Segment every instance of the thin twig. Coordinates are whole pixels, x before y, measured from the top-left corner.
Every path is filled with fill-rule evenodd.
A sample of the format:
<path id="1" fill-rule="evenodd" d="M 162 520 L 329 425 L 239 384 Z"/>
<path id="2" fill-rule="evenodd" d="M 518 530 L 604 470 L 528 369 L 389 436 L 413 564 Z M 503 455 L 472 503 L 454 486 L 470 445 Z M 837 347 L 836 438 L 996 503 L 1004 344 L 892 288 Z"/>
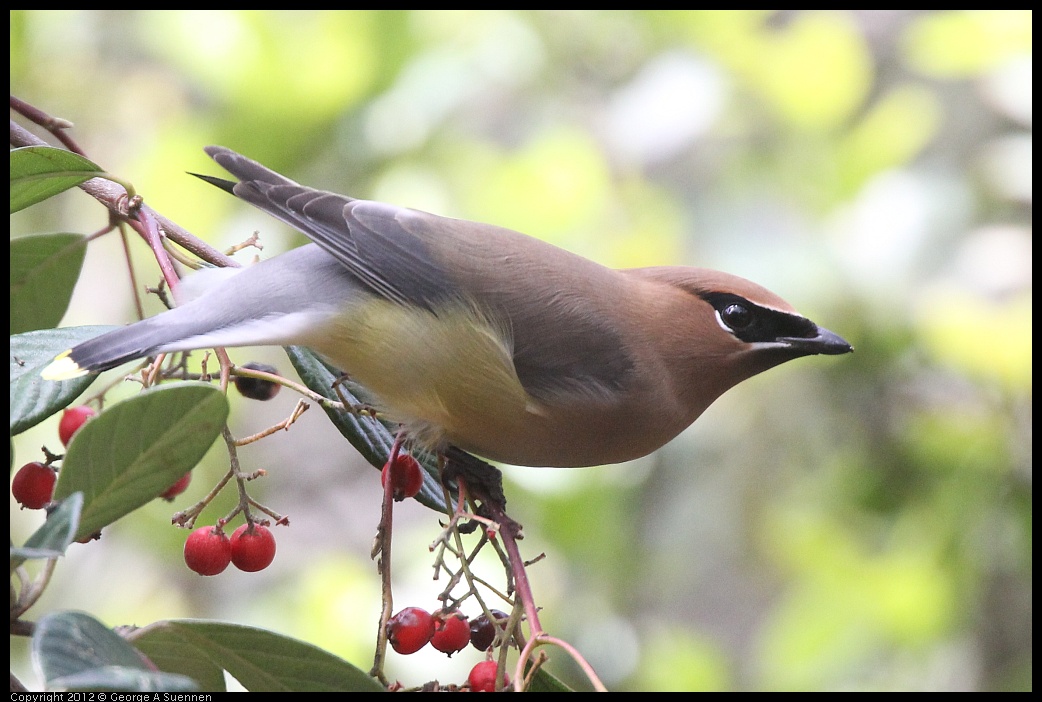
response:
<path id="1" fill-rule="evenodd" d="M 17 112 L 45 129 L 50 133 L 71 151 L 85 157 L 85 153 L 66 130 L 73 127 L 73 123 L 62 118 L 54 117 L 12 95 L 10 99 L 10 107 Z"/>
<path id="2" fill-rule="evenodd" d="M 388 640 L 386 628 L 393 609 L 393 599 L 391 585 L 391 539 L 393 520 L 393 508 L 394 480 L 387 479 L 384 486 L 380 522 L 371 556 L 377 559 L 378 569 L 381 576 L 382 601 L 374 660 L 374 664 L 368 675 L 377 678 L 384 686 L 388 685 L 383 669 Z M 388 461 L 392 466 L 400 451 L 403 439 L 402 432 L 399 432 L 394 441 Z"/>
<path id="3" fill-rule="evenodd" d="M 155 217 L 165 236 L 194 255 L 215 265 L 226 267 L 240 267 L 239 263 L 201 240 L 171 220 L 156 212 L 146 205 L 141 205 Z M 93 178 L 80 185 L 80 189 L 86 192 L 97 200 L 121 220 L 128 220 L 130 215 L 127 209 L 127 192 L 124 187 L 104 178 Z M 10 144 L 17 147 L 30 146 L 50 146 L 47 142 L 15 122 L 10 120 Z"/>
<path id="4" fill-rule="evenodd" d="M 299 399 L 289 417 L 278 423 L 250 436 L 235 440 L 235 445 L 239 447 L 249 444 L 282 430 L 288 430 L 291 425 L 306 411 L 310 408 L 310 405 L 302 399 Z"/>

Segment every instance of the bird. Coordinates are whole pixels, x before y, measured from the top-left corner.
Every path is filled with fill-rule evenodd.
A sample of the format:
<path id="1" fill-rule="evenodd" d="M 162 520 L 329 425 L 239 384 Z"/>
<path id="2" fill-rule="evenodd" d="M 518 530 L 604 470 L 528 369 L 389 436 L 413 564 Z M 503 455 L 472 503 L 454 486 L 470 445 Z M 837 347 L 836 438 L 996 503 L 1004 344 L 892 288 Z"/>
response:
<path id="1" fill-rule="evenodd" d="M 65 379 L 108 369 L 155 354 L 218 347 L 293 345 L 308 346 L 372 393 L 379 412 L 398 423 L 412 444 L 436 453 L 456 449 L 498 462 L 520 466 L 575 467 L 620 463 L 651 454 L 687 428 L 725 391 L 756 374 L 802 356 L 846 354 L 854 349 L 845 339 L 805 318 L 779 296 L 744 278 L 709 269 L 677 265 L 614 269 L 517 231 L 305 187 L 230 149 L 210 145 L 204 151 L 237 180 L 198 176 L 304 233 L 311 242 L 242 269 L 214 269 L 190 276 L 191 297 L 172 309 L 82 343 L 59 355 L 42 373 L 46 379 Z"/>

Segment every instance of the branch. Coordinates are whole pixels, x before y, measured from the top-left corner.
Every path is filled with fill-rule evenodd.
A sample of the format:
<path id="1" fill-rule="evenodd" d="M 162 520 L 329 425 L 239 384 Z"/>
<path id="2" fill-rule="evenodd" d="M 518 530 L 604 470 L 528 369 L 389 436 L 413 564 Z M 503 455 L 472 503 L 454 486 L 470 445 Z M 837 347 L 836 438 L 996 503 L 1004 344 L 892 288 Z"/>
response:
<path id="1" fill-rule="evenodd" d="M 239 263 L 201 240 L 174 222 L 156 212 L 143 203 L 138 210 L 155 219 L 166 237 L 198 257 L 215 265 L 225 267 L 240 267 Z M 116 217 L 127 222 L 148 241 L 143 225 L 135 217 L 125 188 L 111 181 L 101 178 L 94 178 L 80 185 L 80 189 L 93 197 L 106 207 Z M 10 144 L 15 147 L 51 145 L 12 120 L 10 124 Z"/>

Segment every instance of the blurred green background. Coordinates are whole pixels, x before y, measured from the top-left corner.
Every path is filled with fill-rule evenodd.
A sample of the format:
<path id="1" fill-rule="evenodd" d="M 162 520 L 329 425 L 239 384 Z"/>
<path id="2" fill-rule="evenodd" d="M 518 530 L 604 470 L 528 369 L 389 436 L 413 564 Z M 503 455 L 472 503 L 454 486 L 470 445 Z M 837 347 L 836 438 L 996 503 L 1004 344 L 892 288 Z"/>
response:
<path id="1" fill-rule="evenodd" d="M 725 395 L 686 433 L 652 457 L 629 464 L 581 470 L 506 469 L 511 513 L 526 526 L 525 556 L 548 555 L 530 569 L 545 627 L 586 654 L 610 688 L 618 690 L 1018 690 L 1031 688 L 1032 595 L 1031 138 L 1032 15 L 1026 11 L 151 11 L 12 11 L 11 93 L 76 125 L 72 133 L 92 160 L 132 183 L 155 209 L 223 248 L 259 229 L 267 256 L 302 242 L 283 226 L 184 173 L 220 173 L 201 150 L 212 142 L 232 147 L 308 185 L 518 229 L 615 267 L 678 263 L 722 269 L 758 281 L 855 345 L 853 357 L 803 359 L 759 376 Z M 176 505 L 156 502 L 107 530 L 100 542 L 71 548 L 32 617 L 57 608 L 85 609 L 112 626 L 198 616 L 253 624 L 305 639 L 369 669 L 380 585 L 368 553 L 378 518 L 379 474 L 359 460 L 316 410 L 293 428 L 243 451 L 245 466 L 270 472 L 250 488 L 290 519 L 271 569 L 202 579 L 183 567 L 183 532 L 169 526 L 170 514 L 202 497 L 225 469 L 216 449 Z M 130 322 L 134 307 L 117 238 L 94 241 L 65 325 Z M 395 605 L 436 606 L 427 545 L 438 533 L 437 515 L 411 502 L 395 513 Z M 11 218 L 12 232 L 95 231 L 107 222 L 101 206 L 75 190 Z M 406 683 L 461 682 L 479 656 L 471 649 L 450 659 L 428 649 L 408 659 L 392 654 L 389 671 Z M 286 417 L 295 399 L 285 392 L 264 406 L 233 398 L 233 432 L 248 435 Z M 38 459 L 41 444 L 57 450 L 56 418 L 17 439 L 14 464 Z M 12 670 L 37 690 L 24 639 L 12 638 Z M 12 503 L 12 539 L 18 544 L 42 519 Z M 159 280 L 145 245 L 135 241 L 134 258 L 142 285 Z M 280 351 L 233 350 L 234 361 L 264 360 L 290 371 Z M 582 678 L 560 652 L 552 653 L 551 671 L 582 687 Z M 489 563 L 486 576 L 501 583 L 501 570 Z"/>

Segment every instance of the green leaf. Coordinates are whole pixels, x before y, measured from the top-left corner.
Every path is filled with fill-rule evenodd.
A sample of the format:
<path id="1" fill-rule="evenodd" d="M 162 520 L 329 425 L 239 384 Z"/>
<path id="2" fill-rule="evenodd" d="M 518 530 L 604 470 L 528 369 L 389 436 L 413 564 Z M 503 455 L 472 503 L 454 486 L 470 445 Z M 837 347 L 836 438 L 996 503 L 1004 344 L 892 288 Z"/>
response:
<path id="1" fill-rule="evenodd" d="M 190 678 L 153 671 L 147 660 L 130 644 L 93 617 L 82 612 L 57 612 L 46 615 L 38 621 L 32 640 L 32 656 L 36 667 L 41 673 L 49 690 L 94 689 L 141 691 L 174 690 L 194 690 L 197 686 Z"/>
<path id="2" fill-rule="evenodd" d="M 327 408 L 323 408 L 340 433 L 350 442 L 369 463 L 380 470 L 389 458 L 397 426 L 367 415 L 361 416 L 354 413 Z M 336 402 L 340 399 L 331 388 L 343 376 L 305 347 L 285 347 L 289 359 L 303 382 L 313 391 Z M 447 511 L 443 490 L 440 483 L 436 456 L 420 454 L 415 456 L 425 471 L 423 486 L 414 499 L 432 509 L 443 513 Z M 339 385 L 347 401 L 353 404 L 371 405 L 371 398 L 363 387 L 350 381 L 344 381 Z"/>
<path id="3" fill-rule="evenodd" d="M 210 642 L 201 644 L 198 638 L 205 635 L 192 630 L 192 622 L 172 621 L 161 621 L 139 629 L 128 635 L 128 640 L 153 662 L 160 670 L 170 673 L 189 676 L 198 683 L 200 689 L 209 692 L 226 692 L 224 670 L 215 657 Z"/>
<path id="4" fill-rule="evenodd" d="M 83 425 L 70 442 L 55 489 L 55 500 L 82 490 L 85 498 L 77 539 L 92 534 L 130 512 L 154 499 L 198 463 L 220 433 L 227 419 L 229 409 L 226 397 L 215 388 L 205 384 L 184 382 L 148 390 L 130 399 L 110 407 Z"/>
<path id="5" fill-rule="evenodd" d="M 10 150 L 10 213 L 18 211 L 105 173 L 101 168 L 87 159 L 68 150 L 45 146 L 31 146 Z"/>
<path id="6" fill-rule="evenodd" d="M 111 690 L 141 692 L 177 692 L 194 691 L 198 689 L 197 683 L 190 678 L 125 666 L 102 666 L 100 667 L 61 677 L 49 681 L 49 686 L 56 690 Z M 167 699 L 174 699 L 174 696 L 167 696 Z"/>
<path id="7" fill-rule="evenodd" d="M 56 508 L 49 513 L 44 524 L 30 536 L 22 547 L 11 547 L 10 566 L 12 571 L 27 559 L 46 558 L 54 558 L 62 556 L 75 537 L 83 504 L 83 494 L 78 492 L 69 496 Z"/>
<path id="8" fill-rule="evenodd" d="M 527 689 L 528 692 L 575 692 L 557 678 L 546 671 L 545 667 L 541 667 L 536 673 Z M 526 675 L 531 667 L 526 666 Z"/>
<path id="9" fill-rule="evenodd" d="M 16 435 L 30 428 L 65 407 L 77 397 L 96 379 L 97 375 L 93 374 L 65 381 L 46 381 L 39 376 L 42 369 L 52 361 L 55 356 L 82 341 L 95 337 L 117 328 L 113 326 L 84 326 L 58 329 L 47 329 L 24 333 L 10 338 L 10 434 Z"/>
<path id="10" fill-rule="evenodd" d="M 10 300 L 10 333 L 15 334 L 58 326 L 64 315 L 80 272 L 86 251 L 86 237 L 73 233 L 56 233 L 22 237 L 10 241 L 10 271 L 11 275 Z"/>
<path id="11" fill-rule="evenodd" d="M 171 620 L 152 624 L 131 634 L 129 640 L 162 670 L 190 675 L 203 682 L 195 673 L 202 672 L 208 680 L 216 680 L 216 670 L 226 670 L 247 689 L 253 692 L 331 692 L 375 692 L 384 690 L 382 686 L 360 669 L 332 654 L 305 642 L 262 629 L 221 622 L 186 620 Z"/>

